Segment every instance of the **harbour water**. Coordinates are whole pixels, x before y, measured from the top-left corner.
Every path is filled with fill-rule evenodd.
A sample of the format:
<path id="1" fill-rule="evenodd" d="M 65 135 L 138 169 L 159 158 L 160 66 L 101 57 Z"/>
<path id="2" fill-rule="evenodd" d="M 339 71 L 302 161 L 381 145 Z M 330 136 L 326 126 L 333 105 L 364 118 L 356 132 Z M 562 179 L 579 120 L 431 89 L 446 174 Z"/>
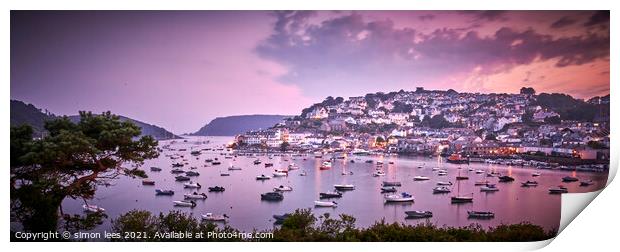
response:
<path id="1" fill-rule="evenodd" d="M 96 230 L 110 230 L 110 220 L 133 209 L 147 210 L 156 213 L 177 210 L 191 213 L 198 218 L 204 213 L 226 214 L 231 217 L 226 224 L 244 231 L 273 229 L 274 221 L 271 215 L 288 213 L 300 208 L 311 208 L 315 216 L 328 213 L 335 217 L 340 214 L 348 214 L 357 218 L 356 227 L 366 227 L 378 221 L 395 222 L 414 224 L 426 222 L 427 219 L 406 219 L 405 210 L 427 210 L 433 212 L 433 217 L 428 220 L 439 226 L 465 226 L 476 224 L 486 227 L 527 222 L 539 225 L 548 230 L 557 229 L 560 221 L 561 195 L 547 193 L 550 187 L 565 185 L 570 193 L 589 192 L 603 188 L 607 179 L 607 173 L 544 170 L 527 167 L 480 163 L 462 164 L 450 164 L 437 157 L 360 156 L 352 155 L 334 161 L 331 170 L 318 169 L 327 156 L 322 159 L 310 155 L 303 157 L 261 156 L 255 157 L 239 156 L 227 159 L 221 154 L 227 151 L 204 151 L 198 156 L 190 155 L 191 150 L 219 147 L 233 139 L 229 137 L 192 137 L 185 142 L 181 140 L 160 142 L 160 146 L 168 144 L 176 151 L 166 150 L 156 159 L 146 161 L 143 167 L 155 185 L 142 185 L 142 180 L 124 177 L 110 182 L 111 186 L 100 186 L 94 199 L 88 202 L 105 208 L 109 219 Z M 181 168 L 188 172 L 192 166 L 201 175 L 191 178 L 202 185 L 201 189 L 185 189 L 182 182 L 175 181 L 175 174 L 171 173 L 173 163 L 181 162 L 181 159 L 173 160 L 165 155 L 175 153 L 183 154 L 188 164 Z M 334 184 L 355 184 L 355 190 L 344 192 L 343 198 L 333 199 L 339 205 L 335 208 L 314 208 L 314 201 L 319 199 L 319 193 L 334 190 Z M 383 181 L 400 181 L 403 186 L 397 187 L 398 193 L 407 192 L 415 197 L 414 203 L 385 203 L 380 190 Z M 197 200 L 197 206 L 193 208 L 173 206 L 172 200 L 183 200 L 183 193 L 204 192 L 209 196 L 206 200 Z M 277 202 L 261 201 L 260 194 L 271 191 L 281 185 L 293 187 L 292 191 L 284 193 L 284 200 Z M 300 169 L 291 171 L 288 176 L 259 181 L 255 177 L 263 174 L 271 177 L 274 170 L 286 168 L 291 163 L 295 163 Z M 83 201 L 67 199 L 63 204 L 64 212 L 81 213 Z M 433 194 L 433 189 L 438 181 L 452 181 L 452 193 Z M 495 217 L 491 219 L 470 219 L 466 212 L 470 210 L 495 212 Z M 452 204 L 450 199 L 459 189 L 461 195 L 473 194 L 473 203 Z M 488 180 L 500 189 L 496 192 L 481 192 L 474 182 Z M 582 180 L 592 180 L 593 184 L 587 187 L 580 186 L 579 182 L 567 183 L 561 182 L 564 176 L 574 176 Z M 514 182 L 500 183 L 497 177 L 485 177 L 487 172 L 496 172 L 516 178 Z M 386 176 L 372 177 L 377 167 L 376 161 L 382 161 Z M 155 196 L 156 188 L 175 190 L 174 196 Z M 208 192 L 207 186 L 225 186 L 225 192 Z M 521 187 L 521 182 L 536 180 L 540 185 L 533 187 Z M 222 161 L 221 165 L 206 165 L 205 159 L 216 159 Z M 448 170 L 446 176 L 438 176 L 434 167 Z M 430 180 L 414 181 L 414 176 L 428 176 Z M 454 179 L 459 174 L 470 178 L 458 182 Z M 149 171 L 151 166 L 163 168 L 160 172 Z M 259 159 L 263 162 L 258 165 L 253 164 L 254 159 Z M 229 171 L 231 165 L 243 169 Z M 542 173 L 540 177 L 531 177 L 534 172 Z M 263 163 L 274 163 L 273 167 L 265 167 Z M 486 173 L 476 174 L 474 170 L 482 170 Z M 299 176 L 303 170 L 308 176 Z M 221 177 L 220 173 L 231 173 Z"/>

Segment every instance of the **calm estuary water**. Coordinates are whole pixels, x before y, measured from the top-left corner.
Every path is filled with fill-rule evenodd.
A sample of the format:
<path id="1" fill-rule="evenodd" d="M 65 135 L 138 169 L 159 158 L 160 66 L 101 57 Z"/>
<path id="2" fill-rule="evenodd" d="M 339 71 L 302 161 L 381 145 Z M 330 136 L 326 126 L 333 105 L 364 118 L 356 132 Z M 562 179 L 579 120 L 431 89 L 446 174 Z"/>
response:
<path id="1" fill-rule="evenodd" d="M 526 221 L 542 226 L 547 229 L 557 229 L 560 221 L 561 196 L 548 194 L 548 188 L 562 184 L 571 192 L 588 192 L 603 188 L 607 178 L 607 173 L 574 172 L 478 163 L 463 165 L 444 163 L 441 158 L 409 157 L 350 156 L 345 159 L 335 160 L 331 170 L 318 170 L 324 159 L 315 158 L 311 155 L 306 157 L 276 157 L 259 156 L 264 164 L 254 165 L 255 157 L 240 156 L 233 159 L 224 159 L 220 151 L 203 152 L 198 159 L 190 154 L 191 150 L 218 147 L 233 139 L 229 137 L 193 137 L 186 142 L 178 141 L 170 147 L 177 150 L 185 147 L 186 151 L 164 151 L 159 158 L 145 162 L 144 167 L 150 179 L 157 181 L 155 186 L 143 186 L 140 179 L 122 178 L 111 182 L 112 186 L 98 188 L 95 199 L 89 203 L 105 208 L 109 219 L 96 230 L 108 230 L 110 226 L 109 220 L 133 209 L 143 209 L 156 213 L 177 210 L 191 213 L 198 217 L 207 212 L 230 215 L 228 225 L 246 231 L 271 229 L 274 221 L 271 215 L 291 212 L 299 208 L 311 208 L 316 216 L 327 212 L 334 216 L 343 213 L 357 217 L 357 227 L 367 226 L 382 219 L 388 222 L 398 222 L 413 224 L 427 221 L 423 219 L 405 219 L 405 210 L 430 210 L 435 215 L 428 220 L 438 225 L 463 226 L 478 223 L 485 227 L 518 223 Z M 183 200 L 183 194 L 193 192 L 197 189 L 183 189 L 183 182 L 176 182 L 170 170 L 173 163 L 180 162 L 182 159 L 172 160 L 165 154 L 181 153 L 190 163 L 182 168 L 187 172 L 191 166 L 198 167 L 199 177 L 192 177 L 192 181 L 200 183 L 203 187 L 197 191 L 208 193 L 208 200 L 198 200 L 195 208 L 174 207 L 172 200 Z M 385 204 L 380 190 L 382 181 L 400 181 L 402 185 L 397 192 L 408 192 L 416 198 L 414 203 Z M 337 208 L 315 208 L 313 203 L 321 192 L 332 191 L 334 184 L 355 184 L 356 190 L 344 192 L 344 197 L 334 200 L 339 203 Z M 293 190 L 284 194 L 284 200 L 279 202 L 261 201 L 260 194 L 271 191 L 278 185 L 292 186 Z M 460 180 L 460 194 L 473 194 L 473 203 L 451 204 L 450 198 L 458 190 L 455 178 L 459 173 L 464 176 L 469 176 L 469 180 Z M 256 181 L 256 176 L 263 174 L 271 176 L 275 168 L 287 168 L 289 163 L 296 163 L 300 169 L 291 171 L 288 177 L 278 177 L 263 181 Z M 474 173 L 470 168 L 499 172 L 514 177 L 516 181 L 509 183 L 497 183 L 497 178 Z M 468 219 L 467 210 L 493 211 L 496 217 L 488 220 Z M 438 181 L 453 181 L 452 193 L 434 195 L 432 191 Z M 480 186 L 474 186 L 475 181 L 487 180 L 497 184 L 499 191 L 490 193 L 480 192 Z M 588 187 L 580 187 L 578 183 L 562 183 L 561 178 L 568 175 L 576 176 L 581 180 L 593 179 L 594 184 Z M 66 200 L 62 205 L 66 212 L 82 213 L 82 201 Z M 369 159 L 384 161 L 383 169 L 387 174 L 383 177 L 372 177 L 377 165 L 364 162 Z M 175 190 L 174 196 L 155 196 L 155 188 Z M 207 187 L 216 185 L 227 188 L 224 193 L 209 193 Z M 218 157 L 222 165 L 204 167 L 206 160 Z M 535 180 L 540 184 L 536 187 L 523 188 L 520 182 Z M 433 166 L 448 170 L 448 176 L 438 176 Z M 429 181 L 413 181 L 414 176 L 429 176 Z M 163 168 L 161 172 L 149 171 L 151 166 Z M 231 164 L 243 170 L 227 171 Z M 264 162 L 274 163 L 274 167 L 265 168 Z M 540 177 L 534 178 L 530 175 L 534 172 L 542 173 Z M 195 144 L 209 139 L 209 144 Z M 221 172 L 230 173 L 230 176 L 220 176 Z M 161 141 L 160 147 L 171 142 Z M 300 176 L 301 171 L 306 171 L 307 176 Z M 343 170 L 354 174 L 342 175 Z"/>

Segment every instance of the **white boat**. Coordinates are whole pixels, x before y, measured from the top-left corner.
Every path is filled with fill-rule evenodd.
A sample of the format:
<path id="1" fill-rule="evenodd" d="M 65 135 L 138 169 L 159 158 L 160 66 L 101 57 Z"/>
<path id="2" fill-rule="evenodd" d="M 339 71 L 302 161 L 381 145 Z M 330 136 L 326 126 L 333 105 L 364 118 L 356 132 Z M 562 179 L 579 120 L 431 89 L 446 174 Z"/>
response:
<path id="1" fill-rule="evenodd" d="M 535 177 L 541 176 L 541 173 L 535 172 L 531 174 L 534 178 Z"/>
<path id="2" fill-rule="evenodd" d="M 536 181 L 529 181 L 529 180 L 525 182 L 522 182 L 522 187 L 534 187 L 538 185 L 538 182 Z"/>
<path id="3" fill-rule="evenodd" d="M 95 205 L 85 204 L 81 206 L 83 208 L 85 212 L 94 213 L 104 212 L 105 210 L 106 209 L 97 206 Z"/>
<path id="4" fill-rule="evenodd" d="M 430 180 L 430 178 L 425 176 L 416 176 L 412 179 L 415 181 L 419 181 Z"/>
<path id="5" fill-rule="evenodd" d="M 482 192 L 492 192 L 499 191 L 499 187 L 498 189 L 495 184 L 486 184 L 486 185 L 481 187 L 480 190 Z"/>
<path id="6" fill-rule="evenodd" d="M 274 171 L 273 174 L 274 177 L 281 177 L 286 176 L 289 174 L 284 172 L 278 171 Z"/>
<path id="7" fill-rule="evenodd" d="M 442 181 L 439 181 L 438 180 L 437 185 L 441 185 L 439 186 L 443 185 L 446 186 L 444 185 L 449 185 L 449 186 L 453 185 L 453 183 L 449 181 L 447 182 Z"/>
<path id="8" fill-rule="evenodd" d="M 186 207 L 192 207 L 192 208 L 196 206 L 196 203 L 193 201 L 181 200 L 183 201 L 173 201 L 173 205 L 175 206 Z"/>
<path id="9" fill-rule="evenodd" d="M 398 194 L 386 195 L 385 194 L 384 199 L 386 203 L 391 202 L 412 202 L 414 201 L 414 197 L 411 195 L 405 192 L 404 192 L 399 195 Z"/>
<path id="10" fill-rule="evenodd" d="M 434 167 L 433 166 L 432 171 L 437 171 L 441 169 L 438 167 Z"/>
<path id="11" fill-rule="evenodd" d="M 338 204 L 336 202 L 332 201 L 331 202 L 327 201 L 314 201 L 315 206 L 318 207 L 337 207 Z"/>
<path id="12" fill-rule="evenodd" d="M 447 193 L 451 192 L 451 189 L 449 187 L 445 186 L 438 186 L 440 187 L 436 187 L 433 189 L 433 193 Z"/>
<path id="13" fill-rule="evenodd" d="M 378 170 L 374 172 L 373 175 L 374 177 L 385 176 L 386 174 L 385 172 L 381 170 Z"/>
<path id="14" fill-rule="evenodd" d="M 302 171 L 299 175 L 301 176 L 305 176 L 308 174 L 304 171 L 306 170 Z"/>
<path id="15" fill-rule="evenodd" d="M 325 161 L 325 163 L 324 161 L 320 167 L 320 170 L 326 170 L 331 169 L 332 165 L 333 164 L 329 161 Z"/>
<path id="16" fill-rule="evenodd" d="M 288 165 L 288 170 L 295 170 L 300 168 L 294 163 L 292 163 Z"/>
<path id="17" fill-rule="evenodd" d="M 447 171 L 440 171 L 436 174 L 439 176 L 446 176 L 447 175 Z"/>
<path id="18" fill-rule="evenodd" d="M 477 181 L 473 184 L 476 186 L 481 186 L 486 185 L 490 183 L 490 181 L 486 180 L 482 181 Z"/>
<path id="19" fill-rule="evenodd" d="M 351 184 L 346 184 L 342 185 L 334 185 L 334 188 L 337 190 L 354 190 L 355 188 L 355 186 Z"/>
<path id="20" fill-rule="evenodd" d="M 229 218 L 226 214 L 220 215 L 215 214 L 211 213 L 208 213 L 201 215 L 202 219 L 206 221 L 211 221 L 215 222 L 222 221 L 226 221 L 227 218 Z"/>
<path id="21" fill-rule="evenodd" d="M 184 194 L 184 199 L 206 199 L 207 197 L 208 196 L 204 193 L 201 193 L 199 194 L 195 192 L 193 193 L 189 194 Z"/>
<path id="22" fill-rule="evenodd" d="M 232 171 L 233 170 L 242 170 L 242 168 L 240 167 L 231 166 L 227 169 L 230 170 Z"/>
<path id="23" fill-rule="evenodd" d="M 193 182 L 186 182 L 188 183 L 184 183 L 184 188 L 201 188 L 201 185 L 199 183 Z"/>
<path id="24" fill-rule="evenodd" d="M 289 186 L 285 186 L 281 185 L 277 187 L 274 187 L 274 191 L 292 191 L 293 189 L 293 188 Z"/>
<path id="25" fill-rule="evenodd" d="M 486 172 L 484 171 L 479 169 L 474 172 L 477 174 L 481 174 Z"/>

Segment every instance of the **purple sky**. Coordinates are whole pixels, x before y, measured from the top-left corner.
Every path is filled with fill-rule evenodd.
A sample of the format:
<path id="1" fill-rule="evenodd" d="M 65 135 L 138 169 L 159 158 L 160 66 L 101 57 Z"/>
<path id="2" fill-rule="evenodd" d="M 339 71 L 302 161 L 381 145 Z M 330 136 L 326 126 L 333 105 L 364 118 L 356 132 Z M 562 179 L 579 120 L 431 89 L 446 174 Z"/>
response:
<path id="1" fill-rule="evenodd" d="M 532 86 L 539 92 L 564 92 L 579 98 L 609 94 L 609 12 L 584 11 L 340 11 L 304 12 L 220 11 L 161 11 L 157 12 L 67 11 L 11 12 L 11 98 L 25 101 L 58 114 L 76 114 L 78 110 L 110 111 L 161 126 L 177 133 L 193 132 L 215 117 L 244 114 L 298 114 L 301 109 L 330 95 L 347 97 L 380 91 L 414 90 L 418 85 L 430 89 L 450 89 L 471 92 L 517 92 L 521 86 Z"/>

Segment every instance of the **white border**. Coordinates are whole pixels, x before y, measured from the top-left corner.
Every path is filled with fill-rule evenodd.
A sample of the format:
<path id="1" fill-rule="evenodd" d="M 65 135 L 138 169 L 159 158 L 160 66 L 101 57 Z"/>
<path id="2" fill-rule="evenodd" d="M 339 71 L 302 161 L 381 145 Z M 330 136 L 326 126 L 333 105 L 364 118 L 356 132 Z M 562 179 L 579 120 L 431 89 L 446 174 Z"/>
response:
<path id="1" fill-rule="evenodd" d="M 455 0 L 364 1 L 360 0 L 336 1 L 332 0 L 294 1 L 269 0 L 253 1 L 232 0 L 222 1 L 202 1 L 188 0 L 166 1 L 162 0 L 110 1 L 89 1 L 67 0 L 45 1 L 22 0 L 10 2 L 2 1 L 3 8 L 0 31 L 5 37 L 0 41 L 4 59 L 0 70 L 5 84 L 0 89 L 5 102 L 0 105 L 0 112 L 4 121 L 0 135 L 3 156 L 0 161 L 5 169 L 9 166 L 8 152 L 9 154 L 9 121 L 10 77 L 9 10 L 28 9 L 106 9 L 110 10 L 131 9 L 157 10 L 162 9 L 256 9 L 269 10 L 273 9 L 362 10 L 424 9 L 431 10 L 503 9 L 536 10 L 541 9 L 564 10 L 612 9 L 611 28 L 618 27 L 618 19 L 615 15 L 613 1 L 596 0 L 580 1 L 573 0 L 555 1 L 526 0 L 512 1 L 472 0 L 463 1 Z M 404 250 L 411 249 L 454 251 L 454 244 L 448 243 L 305 243 L 301 246 L 288 243 L 154 243 L 147 244 L 125 243 L 106 243 L 106 246 L 93 246 L 93 243 L 47 243 L 43 244 L 27 243 L 9 243 L 8 213 L 9 195 L 8 190 L 1 190 L 1 195 L 6 207 L 0 207 L 0 216 L 4 216 L 0 233 L 5 249 L 20 249 L 54 251 L 78 250 L 107 251 L 117 248 L 128 249 L 147 249 L 157 251 L 164 251 L 181 249 L 245 249 L 252 245 L 252 250 L 279 250 L 314 251 L 318 249 L 373 251 L 380 249 Z M 618 186 L 612 184 L 577 218 L 560 235 L 546 250 L 558 251 L 589 250 L 613 247 L 617 234 L 615 230 L 618 226 Z M 458 243 L 459 249 L 470 250 L 531 250 L 547 245 L 549 241 L 534 243 Z M 616 173 L 620 152 L 614 152 L 618 144 L 618 132 L 612 130 L 612 170 L 610 176 Z M 584 204 L 583 202 L 576 203 L 572 201 L 576 198 L 587 201 L 593 199 L 594 193 L 564 197 L 563 204 L 574 206 Z M 618 100 L 612 93 L 612 125 L 618 125 L 619 106 L 614 106 Z M 612 30 L 611 47 L 611 66 L 617 66 L 618 52 L 614 49 L 615 34 Z M 4 179 L 0 182 L 8 189 L 8 180 Z M 615 80 L 612 73 L 611 83 Z M 611 90 L 617 89 L 611 85 Z"/>

